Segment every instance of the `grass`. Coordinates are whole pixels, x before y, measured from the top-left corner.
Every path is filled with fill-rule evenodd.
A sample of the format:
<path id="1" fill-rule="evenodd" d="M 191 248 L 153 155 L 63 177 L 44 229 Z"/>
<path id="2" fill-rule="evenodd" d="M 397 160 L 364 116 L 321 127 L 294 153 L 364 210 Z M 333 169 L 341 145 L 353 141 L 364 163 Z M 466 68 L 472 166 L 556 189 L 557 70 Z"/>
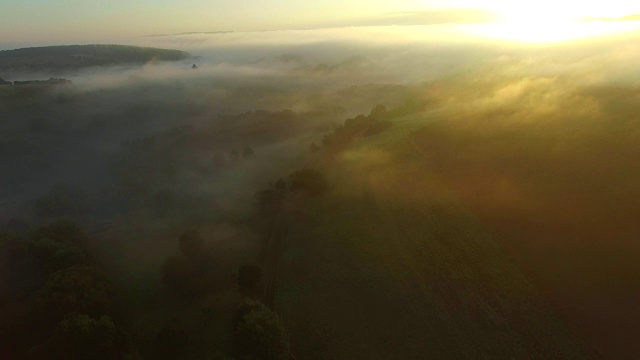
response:
<path id="1" fill-rule="evenodd" d="M 334 187 L 331 192 L 311 204 L 301 220 L 291 221 L 282 279 L 277 304 L 289 326 L 296 354 L 303 359 L 447 359 L 487 359 L 506 358 L 529 359 L 567 358 L 584 359 L 592 356 L 557 317 L 513 260 L 497 243 L 491 234 L 447 183 L 416 150 L 412 141 L 413 131 L 439 119 L 437 111 L 398 119 L 392 128 L 381 134 L 360 140 L 337 159 L 322 164 Z"/>
<path id="2" fill-rule="evenodd" d="M 426 161 L 495 235 L 497 241 L 511 252 L 538 287 L 543 290 L 569 320 L 608 358 L 636 358 L 640 353 L 640 348 L 635 340 L 640 331 L 635 303 L 640 300 L 640 293 L 635 285 L 640 274 L 637 258 L 640 248 L 636 242 L 640 197 L 637 188 L 639 154 L 636 143 L 638 119 L 611 114 L 576 117 L 569 110 L 527 123 L 514 123 L 512 119 L 482 117 L 473 121 L 434 124 L 416 134 L 416 144 Z"/>

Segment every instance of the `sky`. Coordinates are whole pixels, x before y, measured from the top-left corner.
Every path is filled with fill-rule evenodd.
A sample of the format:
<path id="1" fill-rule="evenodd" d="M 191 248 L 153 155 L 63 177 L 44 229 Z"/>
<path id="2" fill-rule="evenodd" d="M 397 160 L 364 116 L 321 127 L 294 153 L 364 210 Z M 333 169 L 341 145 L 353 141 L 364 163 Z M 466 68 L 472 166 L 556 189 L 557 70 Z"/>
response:
<path id="1" fill-rule="evenodd" d="M 484 23 L 499 20 L 515 23 L 525 23 L 538 26 L 567 20 L 588 18 L 610 22 L 620 18 L 635 19 L 634 15 L 640 14 L 640 2 L 627 0 L 610 0 L 606 1 L 542 0 L 530 1 L 496 0 L 477 1 L 467 0 L 340 0 L 309 1 L 291 0 L 47 0 L 1 0 L 0 5 L 0 43 L 24 44 L 41 42 L 48 43 L 90 42 L 121 37 L 197 32 L 295 29 L 326 27 L 375 25 L 422 25 L 448 23 Z M 495 30 L 509 33 L 509 28 Z"/>

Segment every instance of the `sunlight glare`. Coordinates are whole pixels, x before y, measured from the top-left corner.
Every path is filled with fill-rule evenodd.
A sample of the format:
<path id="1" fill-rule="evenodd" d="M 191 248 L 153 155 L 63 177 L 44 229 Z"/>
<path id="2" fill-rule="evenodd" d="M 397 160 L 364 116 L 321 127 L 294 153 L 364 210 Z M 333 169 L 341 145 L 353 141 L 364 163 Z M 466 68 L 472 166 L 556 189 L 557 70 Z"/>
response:
<path id="1" fill-rule="evenodd" d="M 612 18 L 627 15 L 629 10 L 622 6 L 600 2 L 579 1 L 551 1 L 547 0 L 534 3 L 525 3 L 519 2 L 502 5 L 496 10 L 501 20 L 485 27 L 482 35 L 499 39 L 529 43 L 546 43 L 567 41 L 639 29 L 638 22 L 617 22 L 583 21 L 587 18 Z"/>

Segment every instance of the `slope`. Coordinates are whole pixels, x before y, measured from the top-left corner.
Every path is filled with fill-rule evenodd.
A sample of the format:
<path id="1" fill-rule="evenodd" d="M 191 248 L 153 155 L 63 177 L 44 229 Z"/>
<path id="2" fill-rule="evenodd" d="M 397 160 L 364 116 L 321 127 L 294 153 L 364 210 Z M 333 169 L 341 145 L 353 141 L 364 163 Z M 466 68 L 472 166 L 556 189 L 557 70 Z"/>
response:
<path id="1" fill-rule="evenodd" d="M 332 159 L 320 158 L 317 162 L 328 176 L 333 187 L 329 194 L 311 202 L 303 214 L 289 220 L 289 233 L 275 305 L 289 324 L 296 356 L 306 359 L 583 359 L 596 357 L 571 332 L 531 284 L 518 266 L 497 243 L 489 232 L 415 149 L 412 141 L 414 131 L 439 118 L 436 111 L 397 119 L 392 128 L 378 135 L 360 139 L 353 146 Z"/>

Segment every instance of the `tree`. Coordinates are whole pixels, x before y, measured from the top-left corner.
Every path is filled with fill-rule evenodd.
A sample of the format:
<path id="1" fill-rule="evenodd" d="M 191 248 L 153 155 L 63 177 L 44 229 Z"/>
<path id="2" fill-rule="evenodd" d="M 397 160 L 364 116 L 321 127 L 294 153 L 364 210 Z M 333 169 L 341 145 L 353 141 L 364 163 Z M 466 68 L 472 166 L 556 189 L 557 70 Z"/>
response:
<path id="1" fill-rule="evenodd" d="M 180 253 L 167 258 L 161 268 L 163 286 L 173 294 L 178 295 L 198 296 L 209 293 L 215 289 L 216 284 L 221 283 L 221 272 L 217 263 L 209 250 L 205 246 L 204 241 L 197 230 L 190 230 L 181 235 L 179 241 L 179 245 Z"/>
<path id="2" fill-rule="evenodd" d="M 161 267 L 162 281 L 164 288 L 173 294 L 182 294 L 188 291 L 187 286 L 187 282 L 193 272 L 188 260 L 183 256 L 175 255 L 167 258 Z"/>
<path id="3" fill-rule="evenodd" d="M 278 179 L 275 184 L 275 186 L 274 186 L 277 191 L 282 191 L 286 190 L 286 184 L 284 180 L 282 179 Z"/>
<path id="4" fill-rule="evenodd" d="M 233 346 L 234 357 L 241 359 L 245 358 L 259 360 L 281 360 L 290 359 L 290 346 L 284 326 L 278 315 L 263 304 L 259 302 L 251 300 L 245 300 L 239 306 L 234 315 L 234 331 L 232 340 Z"/>
<path id="5" fill-rule="evenodd" d="M 248 158 L 253 156 L 254 155 L 254 151 L 253 149 L 249 147 L 245 147 L 243 150 L 242 154 L 244 158 Z"/>
<path id="6" fill-rule="evenodd" d="M 188 343 L 188 338 L 186 333 L 176 318 L 171 318 L 157 334 L 154 340 L 156 359 L 181 359 L 186 351 Z"/>
<path id="7" fill-rule="evenodd" d="M 315 143 L 311 143 L 309 146 L 309 150 L 311 153 L 315 153 L 319 151 L 320 149 L 320 147 Z"/>
<path id="8" fill-rule="evenodd" d="M 43 318 L 56 323 L 60 321 L 66 316 L 72 314 L 84 314 L 96 318 L 113 313 L 114 286 L 106 273 L 96 267 L 88 266 L 74 266 L 52 274 L 47 282 L 39 292 L 36 302 L 36 306 Z"/>
<path id="9" fill-rule="evenodd" d="M 61 270 L 77 265 L 85 265 L 90 263 L 90 257 L 84 249 L 87 243 L 87 239 L 85 235 L 77 224 L 73 222 L 65 220 L 60 220 L 49 225 L 39 228 L 33 236 L 28 246 L 29 253 L 37 260 L 37 265 L 42 275 L 47 275 L 56 271 Z"/>
<path id="10" fill-rule="evenodd" d="M 86 236 L 78 224 L 72 221 L 64 220 L 59 220 L 50 224 L 50 225 L 39 228 L 35 234 L 34 239 L 39 239 L 48 238 L 60 243 L 68 243 L 83 248 L 86 244 L 87 240 Z"/>
<path id="11" fill-rule="evenodd" d="M 83 195 L 78 189 L 78 188 L 68 184 L 60 184 L 55 186 L 45 195 L 37 199 L 34 205 L 34 209 L 37 215 L 42 218 L 56 218 L 74 216 L 80 215 L 87 210 L 87 205 Z"/>
<path id="12" fill-rule="evenodd" d="M 239 153 L 235 150 L 233 150 L 229 152 L 230 160 L 233 162 L 237 162 L 239 159 Z"/>
<path id="13" fill-rule="evenodd" d="M 5 291 L 9 292 L 9 288 L 20 285 L 16 283 L 25 282 L 25 272 L 32 266 L 24 239 L 12 233 L 4 232 L 0 231 L 0 296 L 3 296 Z"/>
<path id="14" fill-rule="evenodd" d="M 284 190 L 277 190 L 273 188 L 263 190 L 259 191 L 255 194 L 255 198 L 257 199 L 258 203 L 264 210 L 271 211 L 277 208 L 281 205 L 284 195 Z M 286 190 L 286 184 L 285 187 Z"/>
<path id="15" fill-rule="evenodd" d="M 345 120 L 344 125 L 348 128 L 353 130 L 351 131 L 357 131 L 361 129 L 367 125 L 368 119 L 367 117 L 361 114 L 353 118 L 352 118 Z"/>
<path id="16" fill-rule="evenodd" d="M 167 216 L 171 209 L 175 206 L 176 202 L 176 196 L 175 192 L 169 189 L 164 189 L 158 191 L 153 198 L 153 202 L 152 205 L 155 217 L 163 217 Z"/>
<path id="17" fill-rule="evenodd" d="M 238 284 L 241 291 L 249 296 L 254 297 L 258 294 L 262 279 L 262 270 L 259 266 L 253 265 L 244 265 L 240 267 L 238 275 Z"/>
<path id="18" fill-rule="evenodd" d="M 83 250 L 78 247 L 68 243 L 64 243 L 56 241 L 50 238 L 43 238 L 29 242 L 29 251 L 36 259 L 41 270 L 44 274 L 48 274 L 71 267 L 75 265 L 79 265 L 88 264 L 88 256 Z"/>
<path id="19" fill-rule="evenodd" d="M 326 179 L 319 171 L 312 169 L 302 169 L 295 172 L 290 175 L 291 183 L 291 191 L 302 191 L 307 193 L 312 196 L 317 196 L 321 195 L 327 191 L 328 187 Z"/>
<path id="20" fill-rule="evenodd" d="M 3 228 L 7 231 L 12 233 L 21 235 L 25 235 L 30 232 L 30 228 L 31 226 L 29 222 L 23 219 L 17 218 L 10 218 L 6 223 Z"/>
<path id="21" fill-rule="evenodd" d="M 46 342 L 34 348 L 30 353 L 31 357 L 37 359 L 76 360 L 94 359 L 99 360 L 117 360 L 125 358 L 130 351 L 129 341 L 122 331 L 118 329 L 110 317 L 105 316 L 95 319 L 89 316 L 80 314 L 67 316 L 59 323 L 52 337 Z"/>
<path id="22" fill-rule="evenodd" d="M 180 250 L 187 258 L 191 259 L 195 259 L 203 255 L 204 251 L 204 241 L 200 234 L 197 230 L 189 230 L 180 236 L 179 241 L 179 246 Z"/>
<path id="23" fill-rule="evenodd" d="M 57 335 L 59 335 L 64 346 L 64 357 L 70 359 L 116 359 L 118 354 L 116 345 L 117 343 L 118 331 L 116 326 L 108 316 L 102 316 L 97 320 L 85 315 L 73 315 L 66 318 L 61 322 L 56 330 Z"/>
<path id="24" fill-rule="evenodd" d="M 163 285 L 171 294 L 183 297 L 188 296 L 195 297 L 207 294 L 215 290 L 217 284 L 220 284 L 220 275 L 218 266 L 212 262 L 202 261 L 202 259 L 193 261 L 181 255 L 175 255 L 167 258 L 161 268 Z M 204 259 L 208 258 L 205 255 Z"/>
<path id="25" fill-rule="evenodd" d="M 379 104 L 372 109 L 369 115 L 369 119 L 379 121 L 386 120 L 388 111 L 386 107 L 383 105 Z"/>

